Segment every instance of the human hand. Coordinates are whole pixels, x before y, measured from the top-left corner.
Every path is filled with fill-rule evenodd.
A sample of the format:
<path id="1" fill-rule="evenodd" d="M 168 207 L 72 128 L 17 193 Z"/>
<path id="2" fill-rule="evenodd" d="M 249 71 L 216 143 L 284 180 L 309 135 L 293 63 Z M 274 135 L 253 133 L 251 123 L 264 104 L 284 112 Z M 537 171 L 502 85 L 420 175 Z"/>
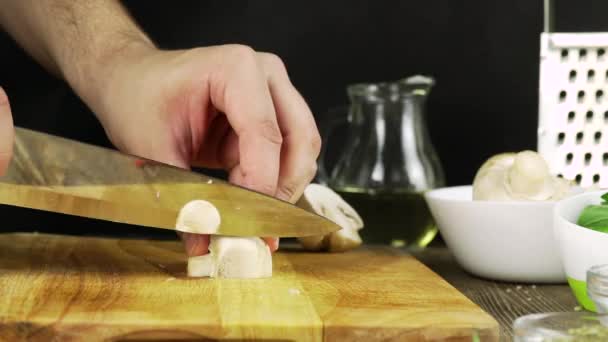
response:
<path id="1" fill-rule="evenodd" d="M 313 116 L 304 100 L 291 83 L 281 60 L 275 55 L 256 52 L 245 46 L 227 45 L 178 51 L 162 51 L 151 48 L 118 60 L 107 76 L 107 81 L 97 97 L 85 99 L 96 113 L 112 142 L 121 150 L 139 156 L 185 168 L 193 166 L 228 170 L 230 182 L 295 203 L 314 176 L 321 142 Z M 182 234 L 189 256 L 206 254 L 209 236 Z M 272 251 L 278 249 L 278 239 L 266 239 Z"/>
<path id="2" fill-rule="evenodd" d="M 0 87 L 0 176 L 4 175 L 12 158 L 14 139 L 14 130 L 11 110 L 8 97 L 2 87 Z"/>
<path id="3" fill-rule="evenodd" d="M 129 153 L 186 168 L 192 165 L 229 170 L 231 182 L 292 202 L 298 198 L 315 173 L 320 140 L 312 115 L 305 102 L 292 85 L 279 58 L 270 54 L 258 53 L 245 46 L 231 45 L 176 51 L 159 51 L 128 13 L 120 1 L 21 0 L 1 2 L 0 25 L 36 59 L 51 72 L 63 78 L 97 115 L 113 143 L 120 149 Z M 0 138 L 6 138 L 7 146 L 0 145 L 4 160 L 11 149 L 10 111 L 3 100 L 0 128 Z M 204 241 L 188 248 L 191 238 L 185 239 L 188 251 L 198 254 L 207 249 Z M 273 240 L 270 248 L 275 249 L 278 242 Z M 199 236 L 191 239 L 209 239 Z"/>

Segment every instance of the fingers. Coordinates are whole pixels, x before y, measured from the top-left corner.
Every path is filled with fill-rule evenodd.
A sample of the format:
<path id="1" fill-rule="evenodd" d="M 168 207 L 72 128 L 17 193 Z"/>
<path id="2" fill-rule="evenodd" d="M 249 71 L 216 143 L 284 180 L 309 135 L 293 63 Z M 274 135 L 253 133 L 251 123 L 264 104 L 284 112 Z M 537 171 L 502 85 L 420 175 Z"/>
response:
<path id="1" fill-rule="evenodd" d="M 278 57 L 268 54 L 258 54 L 249 48 L 238 46 L 226 46 L 222 48 L 222 66 L 211 75 L 209 79 L 211 102 L 217 109 L 225 114 L 232 130 L 225 135 L 220 144 L 218 159 L 219 164 L 230 171 L 229 180 L 234 183 L 288 201 L 295 202 L 316 173 L 316 160 L 319 154 L 321 142 L 314 118 L 304 100 L 291 83 L 283 65 Z M 278 250 L 279 240 L 275 238 L 264 238 L 272 252 Z"/>
<path id="2" fill-rule="evenodd" d="M 240 185 L 270 195 L 275 195 L 279 172 L 282 138 L 272 100 L 267 84 L 266 77 L 258 65 L 255 52 L 249 48 L 241 46 L 224 46 L 223 51 L 223 62 L 219 72 L 214 72 L 210 78 L 211 100 L 214 106 L 226 114 L 228 121 L 238 137 L 239 164 L 231 170 L 231 177 Z"/>
<path id="3" fill-rule="evenodd" d="M 188 257 L 200 256 L 208 253 L 209 251 L 208 249 L 210 240 L 210 236 L 208 235 L 185 233 L 178 232 L 184 244 L 185 250 Z M 279 238 L 272 238 L 268 237 L 263 239 L 267 244 L 271 252 L 276 252 L 279 247 Z"/>
<path id="4" fill-rule="evenodd" d="M 279 238 L 265 237 L 267 238 L 263 238 L 263 239 L 267 244 L 268 245 L 271 252 L 275 252 L 278 250 L 279 246 Z"/>
<path id="5" fill-rule="evenodd" d="M 276 196 L 281 199 L 293 202 L 297 201 L 303 193 L 304 189 L 315 176 L 317 168 L 316 162 L 321 146 L 321 141 L 314 118 L 306 102 L 291 83 L 281 59 L 275 55 L 260 52 L 260 59 L 268 79 L 268 84 L 277 115 L 278 122 L 284 141 L 282 146 L 280 170 Z"/>
<path id="6" fill-rule="evenodd" d="M 178 232 L 178 234 L 181 238 L 184 244 L 185 250 L 188 257 L 200 256 L 208 253 L 209 251 L 208 249 L 210 241 L 210 236 L 208 235 L 186 233 Z M 266 237 L 262 239 L 267 243 L 271 252 L 276 252 L 279 247 L 279 238 Z"/>
<path id="7" fill-rule="evenodd" d="M 178 232 L 184 244 L 187 256 L 191 257 L 203 255 L 208 253 L 209 239 L 209 235 L 186 233 Z"/>
<path id="8" fill-rule="evenodd" d="M 14 130 L 11 110 L 8 97 L 1 86 L 0 89 L 0 176 L 4 175 L 12 157 L 14 141 Z"/>

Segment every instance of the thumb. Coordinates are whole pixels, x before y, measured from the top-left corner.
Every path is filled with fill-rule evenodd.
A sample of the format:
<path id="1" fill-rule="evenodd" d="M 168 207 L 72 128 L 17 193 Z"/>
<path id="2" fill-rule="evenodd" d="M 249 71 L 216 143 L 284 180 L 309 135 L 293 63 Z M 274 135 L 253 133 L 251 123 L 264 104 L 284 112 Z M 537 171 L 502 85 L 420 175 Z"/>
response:
<path id="1" fill-rule="evenodd" d="M 2 87 L 0 87 L 0 176 L 4 175 L 12 158 L 14 141 L 14 130 L 12 116 L 8 97 Z"/>

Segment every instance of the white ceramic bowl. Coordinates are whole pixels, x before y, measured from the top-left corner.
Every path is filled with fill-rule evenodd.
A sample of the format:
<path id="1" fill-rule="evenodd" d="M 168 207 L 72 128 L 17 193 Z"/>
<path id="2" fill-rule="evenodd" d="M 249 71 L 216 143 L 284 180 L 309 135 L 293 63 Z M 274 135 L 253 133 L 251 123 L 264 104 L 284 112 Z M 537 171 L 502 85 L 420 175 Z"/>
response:
<path id="1" fill-rule="evenodd" d="M 566 280 L 552 228 L 552 212 L 556 202 L 524 202 L 472 201 L 472 186 L 458 186 L 427 191 L 425 197 L 443 238 L 458 262 L 465 270 L 478 276 L 497 280 L 513 282 L 551 283 L 562 283 Z"/>
<path id="2" fill-rule="evenodd" d="M 581 212 L 588 205 L 601 203 L 601 195 L 608 191 L 594 191 L 577 195 L 560 201 L 554 209 L 554 227 L 556 239 L 558 243 L 568 282 L 579 302 L 588 310 L 595 311 L 595 307 L 586 294 L 586 271 L 594 265 L 603 264 L 608 264 L 608 234 L 581 227 L 576 223 Z"/>

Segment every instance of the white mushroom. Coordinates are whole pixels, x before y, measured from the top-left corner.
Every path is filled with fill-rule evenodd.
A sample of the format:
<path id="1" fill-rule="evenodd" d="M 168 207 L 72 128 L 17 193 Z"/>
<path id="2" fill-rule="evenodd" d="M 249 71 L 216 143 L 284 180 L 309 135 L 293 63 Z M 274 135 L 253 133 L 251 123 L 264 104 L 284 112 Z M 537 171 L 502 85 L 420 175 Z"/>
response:
<path id="1" fill-rule="evenodd" d="M 191 277 L 210 277 L 233 278 L 263 278 L 272 276 L 272 258 L 270 250 L 267 245 L 262 239 L 255 237 L 210 236 L 209 254 L 189 258 L 188 263 L 188 275 Z"/>
<path id="2" fill-rule="evenodd" d="M 354 209 L 339 195 L 329 188 L 318 184 L 310 184 L 305 190 L 303 195 L 297 203 L 299 207 L 327 218 L 339 225 L 342 229 L 324 236 L 300 237 L 298 239 L 306 250 L 327 250 L 331 252 L 340 252 L 352 249 L 362 244 L 362 241 L 358 232 L 364 225 L 363 221 Z"/>
<path id="3" fill-rule="evenodd" d="M 268 277 L 272 276 L 272 258 L 270 250 L 265 242 L 258 237 L 237 237 L 214 235 L 218 231 L 221 221 L 220 213 L 214 205 L 206 201 L 196 200 L 188 203 L 181 209 L 176 222 L 176 230 L 183 232 L 198 234 L 210 234 L 209 253 L 201 256 L 190 257 L 188 261 L 188 275 L 192 277 L 253 278 Z"/>
<path id="4" fill-rule="evenodd" d="M 183 232 L 197 234 L 216 234 L 221 223 L 221 219 L 220 214 L 216 207 L 211 203 L 203 200 L 194 200 L 187 203 L 179 212 L 175 230 Z"/>
<path id="5" fill-rule="evenodd" d="M 538 153 L 531 151 L 524 151 L 519 153 L 506 153 L 497 155 L 490 158 L 481 166 L 475 177 L 473 184 L 473 200 L 480 200 L 507 201 L 516 200 L 543 201 L 558 200 L 567 196 L 571 190 L 571 182 L 559 177 L 552 175 L 546 162 Z"/>

